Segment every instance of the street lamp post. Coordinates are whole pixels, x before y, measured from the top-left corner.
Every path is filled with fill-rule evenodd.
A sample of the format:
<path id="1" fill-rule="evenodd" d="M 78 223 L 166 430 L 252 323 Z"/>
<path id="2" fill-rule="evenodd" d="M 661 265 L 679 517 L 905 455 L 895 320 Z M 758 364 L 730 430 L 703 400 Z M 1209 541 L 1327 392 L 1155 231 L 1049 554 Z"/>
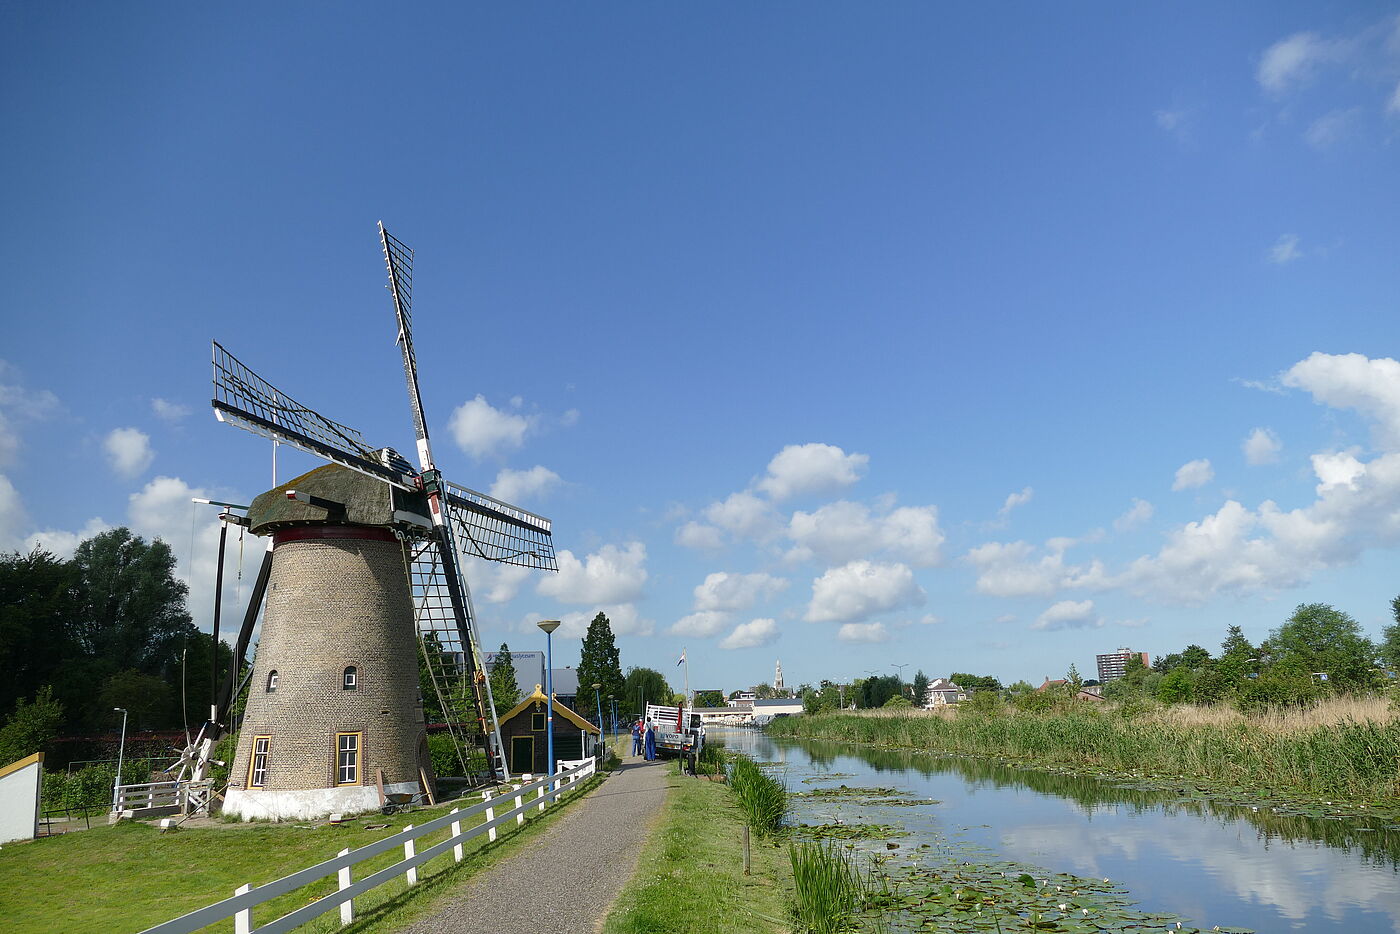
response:
<path id="1" fill-rule="evenodd" d="M 127 725 L 128 711 L 124 708 L 113 708 L 114 712 L 122 712 L 123 716 L 119 745 L 119 755 L 116 776 L 114 783 L 112 808 L 117 809 L 119 798 L 119 790 L 121 783 L 121 772 L 123 763 L 125 730 Z"/>
<path id="2" fill-rule="evenodd" d="M 560 625 L 560 620 L 542 620 L 536 625 L 546 633 L 546 658 L 547 734 L 547 774 L 552 778 L 555 773 L 553 716 L 552 663 L 552 634 Z M 554 784 L 551 780 L 549 792 L 554 793 Z"/>
<path id="3" fill-rule="evenodd" d="M 611 694 L 609 696 L 610 704 L 611 722 L 614 744 L 616 746 L 617 736 L 617 723 L 616 700 L 615 695 Z"/>
<path id="4" fill-rule="evenodd" d="M 595 691 L 595 700 L 597 705 L 598 717 L 599 741 L 602 744 L 604 727 L 603 724 L 600 693 L 601 683 L 594 682 L 592 685 Z"/>

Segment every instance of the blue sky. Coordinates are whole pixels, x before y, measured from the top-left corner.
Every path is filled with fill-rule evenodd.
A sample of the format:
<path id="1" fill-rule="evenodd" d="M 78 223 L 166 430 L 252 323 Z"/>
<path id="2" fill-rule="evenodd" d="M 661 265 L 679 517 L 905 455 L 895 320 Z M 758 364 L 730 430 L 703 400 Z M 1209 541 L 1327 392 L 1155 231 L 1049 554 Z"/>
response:
<path id="1" fill-rule="evenodd" d="M 1400 538 L 1400 372 L 1395 342 L 1400 275 L 1400 7 L 1394 4 L 948 5 L 878 4 L 370 6 L 15 4 L 0 9 L 0 104 L 5 122 L 0 434 L 0 548 L 70 550 L 81 536 L 115 523 L 169 540 L 192 584 L 192 611 L 207 628 L 214 566 L 212 517 L 187 503 L 192 494 L 246 501 L 270 484 L 269 445 L 215 422 L 208 408 L 211 337 L 289 393 L 384 444 L 413 449 L 375 221 L 416 249 L 415 327 L 425 401 L 440 463 L 450 478 L 552 517 L 563 570 L 555 577 L 471 568 L 484 643 L 537 649 L 533 619 L 560 615 L 574 637 L 600 607 L 612 615 L 625 662 L 665 669 L 688 647 L 692 686 L 742 687 L 769 678 L 778 657 L 790 683 L 917 667 L 1040 680 L 1122 645 L 1157 655 L 1197 642 L 1214 649 L 1231 623 L 1259 640 L 1300 602 L 1332 602 L 1377 634 L 1400 585 L 1391 570 Z M 283 450 L 282 479 L 314 462 Z"/>

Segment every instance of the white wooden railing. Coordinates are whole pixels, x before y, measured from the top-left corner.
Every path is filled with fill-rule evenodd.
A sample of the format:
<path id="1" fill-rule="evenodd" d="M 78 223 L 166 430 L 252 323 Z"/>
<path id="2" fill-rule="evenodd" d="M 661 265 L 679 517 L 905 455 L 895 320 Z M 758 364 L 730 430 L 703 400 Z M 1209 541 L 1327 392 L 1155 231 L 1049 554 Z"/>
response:
<path id="1" fill-rule="evenodd" d="M 511 786 L 508 792 L 492 797 L 490 791 L 482 793 L 482 802 L 447 814 L 359 848 L 342 850 L 336 857 L 260 886 L 243 885 L 232 896 L 141 932 L 145 934 L 186 934 L 233 917 L 235 934 L 272 934 L 291 930 L 338 907 L 343 926 L 354 919 L 353 899 L 398 876 L 404 875 L 410 887 L 418 882 L 417 867 L 451 850 L 457 863 L 464 859 L 463 842 L 485 834 L 495 842 L 498 828 L 508 821 L 523 825 L 526 812 L 534 807 L 540 811 L 572 790 L 574 785 L 596 774 L 596 760 L 590 759 L 558 764 L 571 767 L 555 775 Z M 253 909 L 271 900 L 334 874 L 338 880 L 338 890 L 261 926 L 254 926 Z M 355 881 L 352 868 L 358 863 L 402 846 L 404 859 Z M 451 836 L 418 852 L 415 841 L 450 826 Z M 462 820 L 481 814 L 486 821 L 464 830 Z"/>
<path id="2" fill-rule="evenodd" d="M 142 809 L 180 805 L 180 781 L 167 781 L 122 785 L 118 787 L 112 808 L 115 811 Z"/>

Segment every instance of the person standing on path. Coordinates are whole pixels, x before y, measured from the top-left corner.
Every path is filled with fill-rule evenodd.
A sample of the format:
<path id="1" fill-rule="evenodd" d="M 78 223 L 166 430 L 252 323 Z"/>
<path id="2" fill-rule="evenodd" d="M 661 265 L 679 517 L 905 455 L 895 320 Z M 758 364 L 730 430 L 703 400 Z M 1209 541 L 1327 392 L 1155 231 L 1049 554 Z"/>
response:
<path id="1" fill-rule="evenodd" d="M 640 719 L 632 724 L 631 735 L 632 733 L 632 755 L 636 756 L 642 754 L 642 723 Z"/>
<path id="2" fill-rule="evenodd" d="M 645 758 L 649 761 L 657 759 L 656 749 L 655 728 L 653 723 L 648 721 L 646 726 L 645 737 Z"/>

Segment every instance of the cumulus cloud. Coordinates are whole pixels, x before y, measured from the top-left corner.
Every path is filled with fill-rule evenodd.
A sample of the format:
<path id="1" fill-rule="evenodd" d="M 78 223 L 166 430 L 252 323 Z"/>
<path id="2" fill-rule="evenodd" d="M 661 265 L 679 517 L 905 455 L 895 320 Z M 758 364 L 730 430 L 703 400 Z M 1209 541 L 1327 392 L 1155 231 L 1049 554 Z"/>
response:
<path id="1" fill-rule="evenodd" d="M 778 515 L 771 504 L 750 492 L 744 491 L 732 494 L 723 501 L 713 503 L 704 510 L 704 517 L 711 525 L 742 539 L 766 540 L 776 534 L 779 527 Z"/>
<path id="2" fill-rule="evenodd" d="M 151 400 L 152 413 L 162 420 L 174 424 L 191 415 L 191 408 L 187 405 L 156 397 Z"/>
<path id="3" fill-rule="evenodd" d="M 1013 509 L 1030 502 L 1033 497 L 1033 488 L 1026 486 L 1019 492 L 1009 494 L 999 510 L 998 514 L 1003 517 L 1009 514 Z"/>
<path id="4" fill-rule="evenodd" d="M 1303 254 L 1299 247 L 1299 237 L 1295 234 L 1284 234 L 1270 247 L 1267 258 L 1269 262 L 1278 265 L 1284 265 L 1301 258 Z"/>
<path id="5" fill-rule="evenodd" d="M 1270 93 L 1281 94 L 1309 82 L 1321 66 L 1341 61 L 1346 56 L 1347 44 L 1339 40 L 1326 40 L 1312 32 L 1299 32 L 1275 43 L 1263 53 L 1256 75 L 1259 84 Z"/>
<path id="6" fill-rule="evenodd" d="M 760 618 L 739 625 L 718 644 L 720 648 L 730 650 L 765 646 L 773 643 L 780 635 L 776 620 L 769 618 Z"/>
<path id="7" fill-rule="evenodd" d="M 477 459 L 520 448 L 533 425 L 534 417 L 505 411 L 494 407 L 479 393 L 475 398 L 466 402 L 453 411 L 449 421 L 449 429 L 457 445 L 465 452 Z"/>
<path id="8" fill-rule="evenodd" d="M 1078 565 L 1065 562 L 1065 551 L 1075 543 L 1072 539 L 1056 538 L 1047 542 L 1043 551 L 1024 541 L 1006 543 L 990 542 L 970 550 L 967 558 L 977 571 L 976 589 L 981 593 L 1002 597 L 1025 596 L 1048 596 L 1062 589 L 1093 589 L 1107 586 L 1109 582 L 1102 564 L 1097 560 Z"/>
<path id="9" fill-rule="evenodd" d="M 1337 355 L 1315 352 L 1280 375 L 1280 380 L 1285 386 L 1302 389 L 1310 393 L 1316 402 L 1334 408 L 1355 410 L 1372 420 L 1376 443 L 1388 450 L 1400 450 L 1400 362 L 1388 357 L 1371 359 L 1357 353 Z"/>
<path id="10" fill-rule="evenodd" d="M 491 496 L 512 503 L 541 498 L 562 484 L 562 479 L 556 473 L 540 464 L 525 470 L 514 470 L 506 467 L 499 472 L 489 492 Z"/>
<path id="11" fill-rule="evenodd" d="M 91 518 L 79 531 L 49 529 L 32 533 L 25 538 L 23 548 L 27 552 L 37 547 L 63 559 L 71 558 L 77 547 L 83 541 L 111 528 L 111 524 L 99 517 Z"/>
<path id="12" fill-rule="evenodd" d="M 648 575 L 645 568 L 646 552 L 644 544 L 634 541 L 621 548 L 608 544 L 581 561 L 568 549 L 557 551 L 558 574 L 541 579 L 536 592 L 565 603 L 580 604 L 626 604 L 639 598 Z"/>
<path id="13" fill-rule="evenodd" d="M 1329 149 L 1349 138 L 1357 130 L 1361 115 L 1361 107 L 1334 110 L 1314 120 L 1304 132 L 1304 139 L 1312 147 L 1319 150 Z"/>
<path id="14" fill-rule="evenodd" d="M 47 390 L 30 390 L 24 386 L 18 370 L 4 360 L 0 360 L 0 466 L 14 462 L 22 443 L 18 425 L 26 421 L 40 421 L 48 418 L 58 411 L 59 405 L 56 395 Z"/>
<path id="15" fill-rule="evenodd" d="M 869 460 L 868 455 L 844 452 L 840 447 L 819 443 L 785 446 L 769 463 L 766 476 L 758 482 L 757 488 L 765 492 L 774 500 L 781 500 L 802 494 L 823 492 L 848 486 L 858 481 Z"/>
<path id="16" fill-rule="evenodd" d="M 760 600 L 781 592 L 788 586 L 788 581 L 765 573 L 733 574 L 726 572 L 718 572 L 707 575 L 703 582 L 694 589 L 695 609 L 703 611 L 737 611 L 747 609 Z"/>
<path id="17" fill-rule="evenodd" d="M 116 428 L 105 437 L 103 447 L 112 468 L 119 476 L 130 479 L 140 475 L 148 469 L 153 461 L 155 454 L 150 445 L 150 439 L 147 434 L 135 428 Z"/>
<path id="18" fill-rule="evenodd" d="M 1134 497 L 1129 509 L 1115 519 L 1113 524 L 1116 531 L 1122 532 L 1137 528 L 1151 519 L 1154 513 L 1154 508 L 1151 503 Z"/>
<path id="19" fill-rule="evenodd" d="M 582 639 L 597 612 L 603 612 L 608 618 L 613 634 L 620 636 L 651 636 L 654 631 L 654 622 L 641 617 L 635 605 L 628 603 L 605 605 L 600 608 L 565 613 L 560 618 L 561 625 L 553 635 L 559 638 Z M 541 617 L 537 614 L 528 614 L 517 627 L 521 632 L 538 635 L 537 622 Z"/>
<path id="20" fill-rule="evenodd" d="M 21 531 L 28 526 L 28 516 L 18 492 L 6 475 L 0 474 L 0 552 L 7 552 L 18 549 L 22 538 Z"/>
<path id="21" fill-rule="evenodd" d="M 1212 480 L 1215 475 L 1209 459 L 1197 459 L 1189 462 L 1181 466 L 1176 472 L 1172 488 L 1174 492 L 1203 486 Z"/>
<path id="22" fill-rule="evenodd" d="M 1279 458 L 1282 445 L 1276 434 L 1268 428 L 1260 427 L 1254 429 L 1242 444 L 1242 449 L 1248 464 L 1257 466 L 1276 462 Z"/>
<path id="23" fill-rule="evenodd" d="M 507 603 L 515 598 L 523 587 L 536 573 L 530 568 L 466 557 L 463 569 L 473 595 L 493 604 Z"/>
<path id="24" fill-rule="evenodd" d="M 879 622 L 872 623 L 848 623 L 841 626 L 837 634 L 838 640 L 849 643 L 881 643 L 889 641 L 889 633 L 885 625 Z"/>
<path id="25" fill-rule="evenodd" d="M 1077 601 L 1059 601 L 1042 613 L 1030 627 L 1034 630 L 1056 630 L 1078 628 L 1096 628 L 1104 626 L 1104 621 L 1095 613 L 1093 600 Z"/>
<path id="26" fill-rule="evenodd" d="M 1314 454 L 1310 459 L 1315 474 L 1319 481 L 1315 490 L 1320 496 L 1330 490 L 1344 487 L 1353 491 L 1357 488 L 1355 482 L 1365 475 L 1367 469 L 1365 464 L 1358 460 L 1353 451 Z"/>
<path id="27" fill-rule="evenodd" d="M 708 637 L 716 635 L 728 625 L 731 619 L 729 612 L 714 610 L 701 610 L 683 617 L 670 627 L 668 632 L 675 635 L 698 637 Z"/>
<path id="28" fill-rule="evenodd" d="M 926 595 L 916 582 L 910 568 L 903 564 L 879 564 L 864 560 L 855 560 L 841 567 L 830 569 L 812 583 L 812 597 L 804 618 L 811 622 L 856 622 L 880 612 L 919 605 L 924 602 Z"/>
<path id="29" fill-rule="evenodd" d="M 714 526 L 690 520 L 678 528 L 675 535 L 675 542 L 685 547 L 703 550 L 717 550 L 723 547 L 724 542 L 722 530 Z"/>
<path id="30" fill-rule="evenodd" d="M 938 525 L 938 507 L 901 507 L 882 515 L 874 515 L 866 505 L 847 501 L 839 501 L 824 506 L 812 513 L 796 511 L 789 520 L 787 535 L 795 544 L 786 557 L 792 562 L 820 558 L 833 565 L 880 554 L 899 559 L 918 567 L 931 567 L 940 563 L 945 535 Z"/>

